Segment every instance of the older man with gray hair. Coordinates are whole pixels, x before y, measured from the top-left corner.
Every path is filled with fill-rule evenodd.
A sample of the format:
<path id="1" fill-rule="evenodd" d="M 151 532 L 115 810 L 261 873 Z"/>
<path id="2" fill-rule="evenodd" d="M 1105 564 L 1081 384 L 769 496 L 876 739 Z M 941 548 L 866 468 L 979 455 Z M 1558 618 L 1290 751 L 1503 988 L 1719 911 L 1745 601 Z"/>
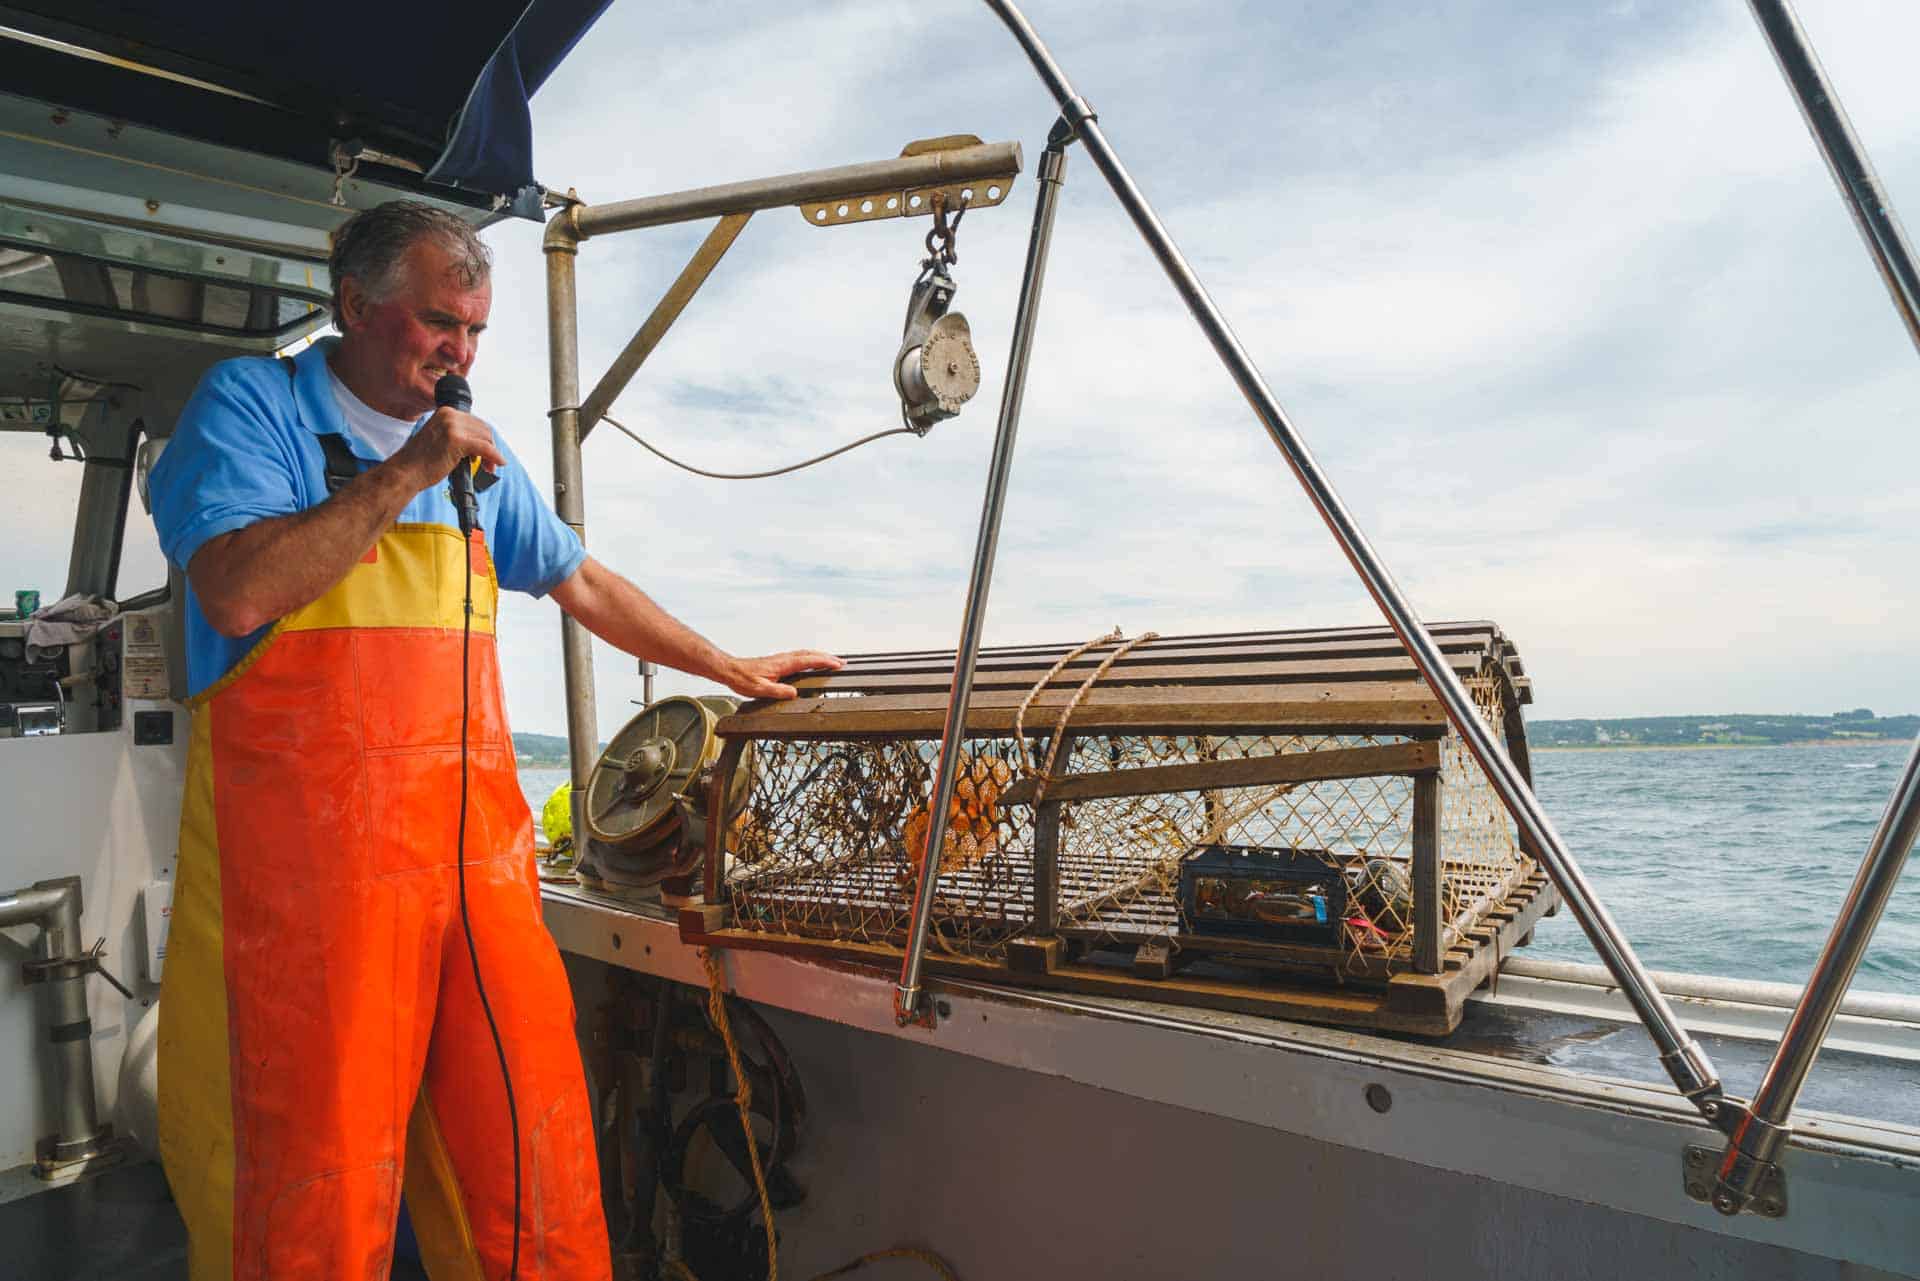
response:
<path id="1" fill-rule="evenodd" d="M 433 1275 L 605 1278 L 610 1268 L 589 1117 L 564 974 L 539 916 L 529 813 L 517 783 L 492 634 L 499 587 L 548 596 L 608 643 L 758 697 L 791 697 L 785 676 L 839 661 L 810 649 L 745 659 L 721 651 L 590 556 L 547 506 L 506 445 L 481 418 L 434 403 L 437 382 L 472 368 L 491 305 L 488 251 L 462 219 L 419 202 L 396 202 L 356 215 L 338 230 L 331 265 L 339 337 L 290 358 L 222 361 L 202 379 L 152 477 L 152 506 L 163 550 L 187 574 L 186 625 L 193 728 L 160 1027 L 161 1150 L 189 1235 L 194 1278 L 384 1277 L 402 1190 Z M 462 534 L 446 480 L 474 458 L 485 470 L 475 533 Z"/>

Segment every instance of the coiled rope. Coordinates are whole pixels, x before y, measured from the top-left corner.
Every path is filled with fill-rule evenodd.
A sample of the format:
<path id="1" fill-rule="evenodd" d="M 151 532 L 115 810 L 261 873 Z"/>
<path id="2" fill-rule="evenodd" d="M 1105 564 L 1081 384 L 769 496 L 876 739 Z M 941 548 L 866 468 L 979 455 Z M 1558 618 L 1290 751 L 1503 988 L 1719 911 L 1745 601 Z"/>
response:
<path id="1" fill-rule="evenodd" d="M 742 1064 L 725 1005 L 725 991 L 718 958 L 713 948 L 702 948 L 701 955 L 709 979 L 708 1010 L 710 1020 L 721 1034 L 737 1084 L 735 1099 L 747 1145 L 751 1171 L 760 1205 L 768 1253 L 768 1281 L 778 1281 L 778 1261 L 773 1214 L 762 1168 L 751 1116 L 752 1096 L 750 1082 Z"/>
<path id="2" fill-rule="evenodd" d="M 778 1256 L 772 1208 L 762 1168 L 751 1116 L 752 1093 L 726 1010 L 724 981 L 716 950 L 703 947 L 700 954 L 708 977 L 708 1016 L 723 1038 L 732 1072 L 738 1084 L 734 1097 L 747 1143 L 749 1159 L 762 1216 L 768 1254 L 768 1281 L 778 1281 Z M 818 1276 L 812 1281 L 832 1281 L 870 1263 L 892 1258 L 916 1259 L 934 1269 L 944 1281 L 959 1281 L 949 1266 L 935 1252 L 909 1247 L 895 1247 L 866 1254 Z M 682 1260 L 667 1260 L 664 1267 L 681 1281 L 700 1281 Z"/>

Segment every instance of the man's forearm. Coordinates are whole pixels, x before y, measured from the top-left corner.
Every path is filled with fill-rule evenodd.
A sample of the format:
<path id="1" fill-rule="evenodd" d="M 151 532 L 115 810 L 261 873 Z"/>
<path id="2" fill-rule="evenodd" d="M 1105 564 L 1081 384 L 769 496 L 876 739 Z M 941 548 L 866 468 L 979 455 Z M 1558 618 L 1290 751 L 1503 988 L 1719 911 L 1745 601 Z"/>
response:
<path id="1" fill-rule="evenodd" d="M 729 684 L 738 678 L 738 661 L 662 609 L 634 584 L 590 557 L 574 575 L 553 590 L 551 596 L 564 610 L 601 639 L 637 657 Z"/>
<path id="2" fill-rule="evenodd" d="M 835 655 L 805 648 L 743 659 L 725 652 L 663 610 L 634 585 L 590 557 L 567 579 L 552 590 L 551 597 L 571 616 L 603 640 L 636 656 L 717 681 L 744 697 L 759 699 L 794 698 L 797 689 L 783 681 L 798 672 L 839 670 L 845 663 Z"/>
<path id="3" fill-rule="evenodd" d="M 368 551 L 418 492 L 417 473 L 389 462 L 371 468 L 320 505 L 286 516 L 269 518 L 209 540 L 194 556 L 188 571 L 205 616 L 215 629 L 228 636 L 243 636 L 318 599 L 333 587 Z"/>

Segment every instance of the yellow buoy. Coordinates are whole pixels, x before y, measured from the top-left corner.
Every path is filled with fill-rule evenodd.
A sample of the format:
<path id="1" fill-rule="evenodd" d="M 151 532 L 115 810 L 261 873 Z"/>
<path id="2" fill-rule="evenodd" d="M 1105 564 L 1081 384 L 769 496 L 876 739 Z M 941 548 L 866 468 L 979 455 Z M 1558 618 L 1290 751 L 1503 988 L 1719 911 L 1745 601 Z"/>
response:
<path id="1" fill-rule="evenodd" d="M 543 807 L 541 818 L 542 829 L 549 846 L 559 846 L 563 841 L 570 844 L 572 836 L 571 785 L 569 781 L 560 784 L 548 798 Z"/>

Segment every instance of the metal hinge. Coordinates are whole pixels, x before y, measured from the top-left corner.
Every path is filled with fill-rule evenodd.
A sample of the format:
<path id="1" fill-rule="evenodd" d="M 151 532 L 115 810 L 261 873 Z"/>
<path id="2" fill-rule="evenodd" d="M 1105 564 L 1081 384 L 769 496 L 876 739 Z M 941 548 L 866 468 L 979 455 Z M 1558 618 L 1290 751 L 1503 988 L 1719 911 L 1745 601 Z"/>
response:
<path id="1" fill-rule="evenodd" d="M 1690 1200 L 1712 1205 L 1718 1181 L 1717 1171 L 1725 1149 L 1689 1143 L 1684 1149 L 1683 1182 L 1685 1193 Z M 1762 1175 L 1748 1208 L 1768 1218 L 1785 1218 L 1788 1207 L 1786 1176 L 1780 1165 L 1770 1165 Z"/>

